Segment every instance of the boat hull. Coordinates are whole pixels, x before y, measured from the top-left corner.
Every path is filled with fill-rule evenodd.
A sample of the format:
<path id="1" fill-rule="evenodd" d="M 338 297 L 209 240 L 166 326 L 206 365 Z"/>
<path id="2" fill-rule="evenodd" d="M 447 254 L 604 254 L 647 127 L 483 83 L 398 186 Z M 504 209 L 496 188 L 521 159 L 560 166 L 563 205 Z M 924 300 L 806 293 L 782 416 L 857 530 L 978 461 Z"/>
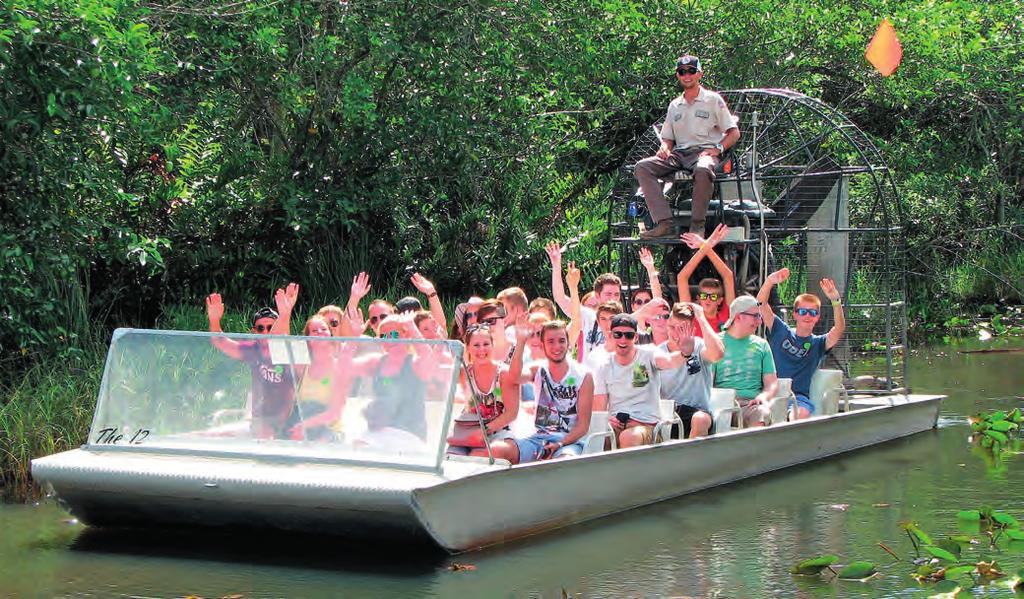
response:
<path id="1" fill-rule="evenodd" d="M 873 400 L 878 403 L 846 413 L 709 437 L 512 467 L 446 460 L 441 472 L 419 472 L 326 463 L 300 464 L 263 459 L 170 455 L 80 449 L 32 461 L 34 478 L 51 488 L 81 521 L 96 526 L 136 526 L 181 525 L 262 528 L 403 541 L 428 539 L 452 553 L 466 551 L 613 514 L 644 505 L 928 430 L 936 425 L 941 396 L 897 396 Z"/>

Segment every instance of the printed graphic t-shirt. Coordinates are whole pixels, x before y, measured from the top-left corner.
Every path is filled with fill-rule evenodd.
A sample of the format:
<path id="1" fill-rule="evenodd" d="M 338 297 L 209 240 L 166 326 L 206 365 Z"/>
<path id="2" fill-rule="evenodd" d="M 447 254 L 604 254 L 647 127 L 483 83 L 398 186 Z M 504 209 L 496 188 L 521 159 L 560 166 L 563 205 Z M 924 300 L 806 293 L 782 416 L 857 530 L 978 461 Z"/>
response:
<path id="1" fill-rule="evenodd" d="M 778 376 L 792 379 L 792 389 L 795 394 L 809 396 L 811 379 L 827 351 L 827 335 L 813 335 L 806 337 L 797 336 L 795 329 L 789 326 L 776 314 L 768 339 L 778 371 Z"/>
<path id="2" fill-rule="evenodd" d="M 263 419 L 273 422 L 273 426 L 283 426 L 294 406 L 295 386 L 292 369 L 287 365 L 273 364 L 269 354 L 267 341 L 239 341 L 239 349 L 243 362 L 250 367 L 252 375 L 252 416 L 254 420 Z"/>
<path id="3" fill-rule="evenodd" d="M 656 345 L 636 346 L 636 354 L 632 362 L 622 366 L 614 356 L 602 364 L 594 373 L 595 395 L 606 394 L 608 398 L 608 412 L 613 415 L 620 412 L 629 414 L 630 418 L 646 424 L 655 424 L 659 421 L 660 377 L 653 359 L 662 352 Z"/>
<path id="4" fill-rule="evenodd" d="M 537 398 L 535 424 L 538 432 L 568 433 L 577 423 L 579 392 L 588 373 L 588 369 L 574 360 L 566 358 L 568 369 L 564 377 L 556 380 L 548 369 L 548 360 L 539 361 L 533 383 L 534 394 Z"/>

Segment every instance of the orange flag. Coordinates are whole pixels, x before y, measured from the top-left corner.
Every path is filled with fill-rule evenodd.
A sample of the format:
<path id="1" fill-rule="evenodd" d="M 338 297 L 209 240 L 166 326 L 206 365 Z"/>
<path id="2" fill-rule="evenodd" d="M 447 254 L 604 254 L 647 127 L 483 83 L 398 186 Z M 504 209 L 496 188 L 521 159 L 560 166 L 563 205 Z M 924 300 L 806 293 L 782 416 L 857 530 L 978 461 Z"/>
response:
<path id="1" fill-rule="evenodd" d="M 902 60 L 902 48 L 893 26 L 887 19 L 883 19 L 866 49 L 865 58 L 879 71 L 882 76 L 889 76 L 896 70 Z"/>

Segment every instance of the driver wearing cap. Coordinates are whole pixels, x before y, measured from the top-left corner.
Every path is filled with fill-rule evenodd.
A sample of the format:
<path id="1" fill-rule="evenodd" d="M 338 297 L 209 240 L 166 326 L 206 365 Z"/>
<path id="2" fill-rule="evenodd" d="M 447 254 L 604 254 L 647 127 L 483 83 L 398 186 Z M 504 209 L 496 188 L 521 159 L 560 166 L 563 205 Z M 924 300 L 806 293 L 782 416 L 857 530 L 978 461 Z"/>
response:
<path id="1" fill-rule="evenodd" d="M 676 65 L 676 76 L 684 92 L 670 103 L 660 134 L 661 143 L 656 155 L 643 159 L 636 164 L 635 173 L 655 227 L 640 234 L 642 239 L 654 239 L 673 235 L 672 210 L 665 199 L 660 178 L 679 170 L 687 170 L 693 173 L 692 211 L 689 231 L 704 236 L 706 211 L 712 194 L 716 168 L 724 151 L 733 146 L 740 136 L 736 118 L 729 110 L 724 100 L 719 94 L 704 88 L 699 84 L 703 74 L 701 62 L 696 56 L 685 55 L 678 58 Z"/>

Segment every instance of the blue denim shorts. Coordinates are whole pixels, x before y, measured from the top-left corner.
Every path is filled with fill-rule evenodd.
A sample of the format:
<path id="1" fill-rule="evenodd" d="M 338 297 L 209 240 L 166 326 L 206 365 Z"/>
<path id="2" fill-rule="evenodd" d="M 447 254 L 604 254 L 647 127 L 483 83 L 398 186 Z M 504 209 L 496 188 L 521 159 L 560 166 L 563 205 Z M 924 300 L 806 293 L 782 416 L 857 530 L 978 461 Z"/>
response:
<path id="1" fill-rule="evenodd" d="M 566 435 L 566 433 L 557 433 L 539 432 L 529 437 L 516 440 L 520 455 L 519 459 L 519 463 L 527 463 L 539 460 L 540 456 L 543 451 L 544 445 L 548 442 L 560 442 Z M 583 451 L 583 446 L 581 442 L 577 442 L 564 446 L 556 452 L 553 457 L 558 457 L 572 455 L 580 455 Z"/>

